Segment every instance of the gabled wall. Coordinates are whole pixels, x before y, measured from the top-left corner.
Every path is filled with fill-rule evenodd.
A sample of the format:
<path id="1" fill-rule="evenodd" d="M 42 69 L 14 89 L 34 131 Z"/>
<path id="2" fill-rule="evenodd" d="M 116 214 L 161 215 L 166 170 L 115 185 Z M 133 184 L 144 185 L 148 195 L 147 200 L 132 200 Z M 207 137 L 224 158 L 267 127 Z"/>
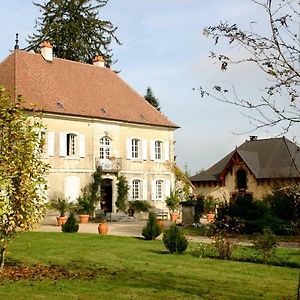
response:
<path id="1" fill-rule="evenodd" d="M 234 165 L 230 171 L 226 175 L 225 180 L 225 184 L 223 185 L 219 182 L 201 182 L 193 183 L 195 188 L 194 192 L 196 195 L 201 194 L 205 196 L 211 196 L 217 199 L 224 200 L 222 199 L 230 200 L 231 195 L 238 192 L 237 185 L 237 181 L 236 174 L 238 170 L 242 169 L 246 171 L 247 177 L 247 188 L 245 192 L 251 193 L 254 199 L 261 199 L 267 195 L 272 193 L 272 190 L 281 186 L 286 186 L 295 181 L 288 179 L 276 179 L 256 180 L 255 176 L 251 172 L 245 164 L 241 164 L 237 165 Z"/>

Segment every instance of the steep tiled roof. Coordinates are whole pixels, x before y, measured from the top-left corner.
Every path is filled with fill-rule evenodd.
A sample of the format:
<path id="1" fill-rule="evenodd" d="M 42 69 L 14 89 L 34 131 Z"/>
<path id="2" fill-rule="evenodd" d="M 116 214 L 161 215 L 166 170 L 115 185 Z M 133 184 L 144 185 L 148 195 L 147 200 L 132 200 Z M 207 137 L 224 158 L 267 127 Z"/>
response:
<path id="1" fill-rule="evenodd" d="M 40 109 L 46 112 L 70 115 L 122 121 L 133 123 L 153 125 L 174 128 L 179 128 L 176 124 L 172 123 L 168 118 L 156 110 L 116 74 L 112 70 L 82 63 L 75 62 L 63 59 L 54 58 L 52 63 L 47 61 L 39 54 L 16 50 L 6 59 L 0 65 L 0 84 L 5 86 L 14 96 L 21 94 L 24 98 L 28 106 L 34 104 Z"/>
<path id="2" fill-rule="evenodd" d="M 276 138 L 247 141 L 240 145 L 237 149 L 226 156 L 221 160 L 204 172 L 195 175 L 190 178 L 191 182 L 208 181 L 218 181 L 222 172 L 228 164 L 235 153 L 238 154 L 257 179 L 280 178 L 300 178 L 300 148 L 295 144 L 283 137 L 284 138 Z"/>

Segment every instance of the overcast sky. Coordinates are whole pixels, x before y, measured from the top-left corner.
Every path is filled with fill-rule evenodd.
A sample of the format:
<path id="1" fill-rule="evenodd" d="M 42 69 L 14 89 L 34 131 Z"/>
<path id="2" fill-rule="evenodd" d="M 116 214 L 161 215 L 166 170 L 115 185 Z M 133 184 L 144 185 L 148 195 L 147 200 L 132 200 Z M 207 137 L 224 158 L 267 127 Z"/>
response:
<path id="1" fill-rule="evenodd" d="M 218 1 L 196 0 L 110 0 L 107 6 L 101 10 L 100 17 L 112 21 L 118 28 L 117 35 L 123 46 L 113 46 L 114 57 L 119 60 L 114 68 L 122 71 L 119 75 L 143 96 L 149 85 L 161 104 L 162 112 L 182 128 L 176 131 L 176 145 L 177 163 L 184 170 L 186 164 L 188 170 L 192 174 L 201 169 L 209 167 L 242 143 L 252 135 L 256 135 L 260 138 L 274 137 L 278 132 L 273 129 L 265 129 L 252 133 L 244 133 L 252 128 L 248 121 L 237 108 L 208 99 L 201 98 L 199 92 L 193 89 L 203 85 L 208 89 L 219 83 L 234 85 L 240 95 L 246 96 L 250 99 L 258 96 L 261 88 L 263 79 L 256 73 L 254 68 L 248 65 L 236 66 L 229 71 L 221 72 L 219 66 L 211 61 L 208 57 L 211 50 L 216 50 L 212 40 L 203 36 L 202 31 L 205 26 L 218 24 L 220 20 L 227 21 L 248 29 L 251 21 L 260 21 L 255 25 L 262 29 L 263 12 L 249 0 L 234 0 Z M 9 49 L 13 49 L 16 31 L 20 34 L 20 48 L 27 46 L 25 39 L 34 32 L 35 19 L 39 16 L 39 9 L 33 5 L 31 0 L 1 0 L 0 13 L 0 58 L 1 62 L 9 53 Z M 300 132 L 299 125 L 286 135 L 290 140 Z M 229 51 L 240 56 L 241 49 L 234 48 Z"/>

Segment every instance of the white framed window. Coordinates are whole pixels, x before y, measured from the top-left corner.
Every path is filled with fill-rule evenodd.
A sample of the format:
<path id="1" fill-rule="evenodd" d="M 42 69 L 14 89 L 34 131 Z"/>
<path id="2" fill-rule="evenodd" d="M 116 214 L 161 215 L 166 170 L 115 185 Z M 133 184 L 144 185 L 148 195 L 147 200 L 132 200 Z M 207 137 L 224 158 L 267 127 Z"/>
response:
<path id="1" fill-rule="evenodd" d="M 156 180 L 155 183 L 155 199 L 158 200 L 162 200 L 163 196 L 163 180 Z"/>
<path id="2" fill-rule="evenodd" d="M 141 198 L 141 180 L 136 179 L 132 181 L 132 199 L 135 200 L 140 200 Z"/>
<path id="3" fill-rule="evenodd" d="M 109 159 L 111 156 L 111 140 L 107 137 L 102 137 L 100 140 L 100 153 L 99 155 L 100 159 Z"/>
<path id="4" fill-rule="evenodd" d="M 140 160 L 147 160 L 147 140 L 143 140 L 138 138 L 128 138 L 127 141 L 127 159 Z"/>
<path id="5" fill-rule="evenodd" d="M 131 142 L 131 156 L 133 159 L 137 159 L 140 158 L 140 154 L 141 150 L 140 149 L 140 145 L 141 143 L 139 139 L 132 139 Z"/>
<path id="6" fill-rule="evenodd" d="M 168 161 L 170 156 L 170 152 L 169 143 L 168 141 L 158 140 L 153 140 L 151 141 L 150 152 L 150 159 L 154 161 L 164 161 L 162 160 Z"/>
<path id="7" fill-rule="evenodd" d="M 67 148 L 67 156 L 73 156 L 77 155 L 77 140 L 78 138 L 76 134 L 72 133 L 68 133 L 66 136 Z"/>
<path id="8" fill-rule="evenodd" d="M 155 160 L 161 160 L 162 158 L 162 145 L 163 145 L 162 141 L 155 141 L 154 146 L 154 154 L 155 154 L 154 156 Z"/>
<path id="9" fill-rule="evenodd" d="M 85 157 L 85 138 L 84 134 L 79 134 L 75 132 L 60 132 L 59 136 L 60 144 L 60 156 L 63 157 Z"/>

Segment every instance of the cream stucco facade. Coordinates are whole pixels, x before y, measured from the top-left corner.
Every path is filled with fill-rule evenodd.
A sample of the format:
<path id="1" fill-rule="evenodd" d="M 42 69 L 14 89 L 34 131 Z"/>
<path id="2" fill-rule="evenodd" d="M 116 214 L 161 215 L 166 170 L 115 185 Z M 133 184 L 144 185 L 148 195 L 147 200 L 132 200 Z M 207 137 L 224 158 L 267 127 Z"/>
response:
<path id="1" fill-rule="evenodd" d="M 252 196 L 252 198 L 259 200 L 272 193 L 275 189 L 288 186 L 292 184 L 300 182 L 299 163 L 299 147 L 295 144 L 283 137 L 283 138 L 260 139 L 253 138 L 245 142 L 230 153 L 207 170 L 192 177 L 191 180 L 195 188 L 194 192 L 197 195 L 210 196 L 216 199 L 223 200 L 235 199 L 236 194 L 242 195 L 246 194 Z"/>
<path id="2" fill-rule="evenodd" d="M 224 185 L 220 182 L 193 182 L 195 188 L 193 192 L 197 195 L 210 196 L 216 199 L 223 201 L 224 199 L 228 200 L 232 198 L 232 196 L 237 194 L 241 191 L 237 184 L 237 175 L 239 170 L 243 170 L 246 175 L 246 188 L 242 191 L 251 194 L 254 199 L 263 199 L 266 195 L 271 194 L 273 189 L 280 186 L 284 186 L 288 185 L 291 181 L 291 179 L 287 180 L 281 179 L 280 180 L 276 179 L 257 180 L 245 164 L 238 165 L 232 166 L 232 171 L 227 173 L 224 180 Z"/>
<path id="3" fill-rule="evenodd" d="M 117 175 L 124 175 L 129 183 L 129 200 L 147 200 L 157 208 L 166 209 L 165 200 L 174 186 L 174 176 L 171 171 L 170 165 L 174 163 L 174 128 L 141 124 L 136 124 L 119 121 L 102 120 L 94 118 L 70 116 L 46 113 L 43 117 L 43 122 L 46 129 L 45 138 L 46 142 L 44 159 L 49 163 L 50 167 L 48 175 L 48 195 L 50 199 L 61 197 L 69 198 L 73 202 L 80 194 L 82 190 L 90 181 L 98 163 L 102 165 L 102 176 L 108 189 L 107 203 L 103 203 L 107 211 L 115 212 L 117 208 L 115 204 L 117 197 Z"/>

